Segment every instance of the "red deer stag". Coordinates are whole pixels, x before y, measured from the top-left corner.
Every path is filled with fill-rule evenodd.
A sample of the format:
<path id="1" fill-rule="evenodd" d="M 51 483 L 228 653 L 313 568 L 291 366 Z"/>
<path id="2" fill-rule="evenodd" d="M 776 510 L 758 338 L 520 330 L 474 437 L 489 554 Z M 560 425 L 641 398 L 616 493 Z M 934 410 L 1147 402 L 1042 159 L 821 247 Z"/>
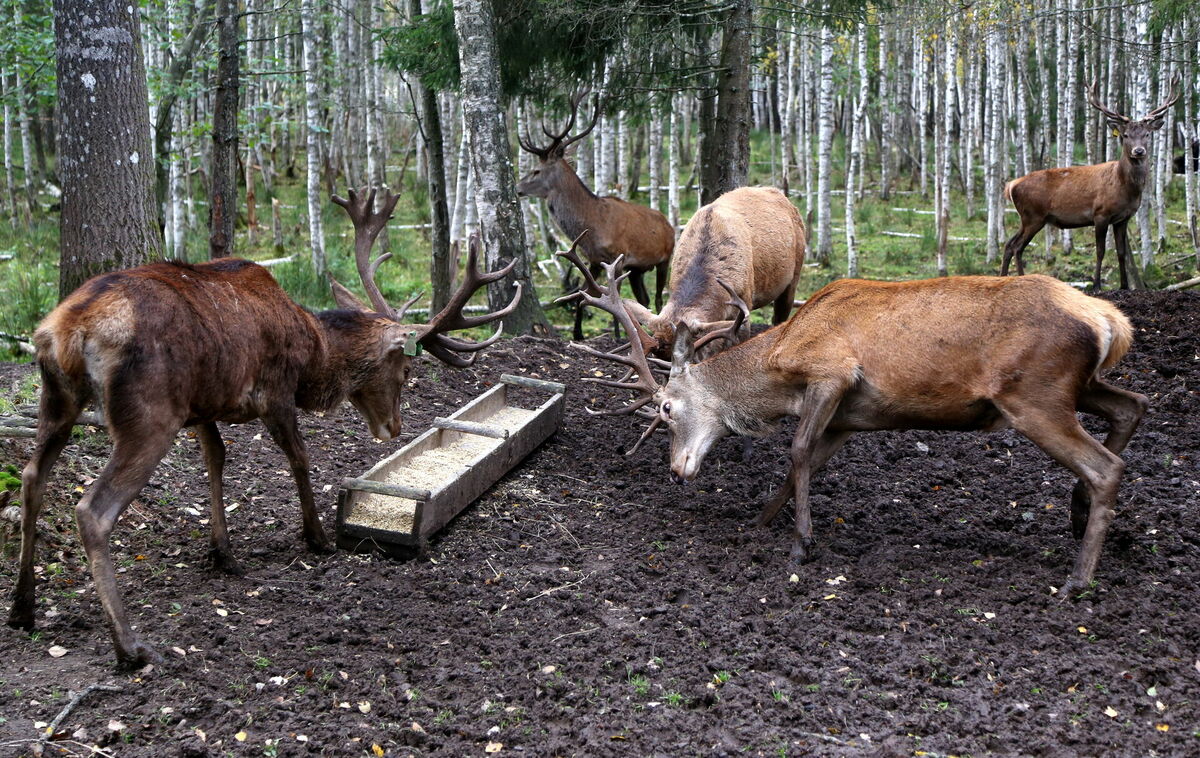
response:
<path id="1" fill-rule="evenodd" d="M 626 310 L 652 335 L 654 342 L 648 348 L 659 357 L 670 356 L 678 326 L 684 323 L 692 334 L 701 335 L 718 332 L 735 343 L 739 336 L 727 330 L 740 311 L 729 302 L 726 287 L 755 309 L 773 304 L 773 324 L 785 322 L 791 311 L 795 289 L 803 270 L 806 242 L 804 223 L 798 211 L 777 188 L 747 187 L 734 190 L 698 210 L 684 228 L 671 263 L 671 293 L 667 305 L 657 315 L 632 300 L 623 300 Z M 588 287 L 594 297 L 600 291 L 590 276 Z"/>
<path id="2" fill-rule="evenodd" d="M 117 588 L 108 541 L 120 514 L 145 484 L 183 426 L 195 427 L 206 461 L 211 492 L 211 554 L 217 568 L 241 573 L 230 549 L 221 492 L 225 448 L 216 422 L 244 423 L 259 417 L 288 460 L 299 491 L 304 537 L 311 550 L 331 550 L 314 503 L 307 452 L 297 424 L 297 410 L 329 410 L 347 399 L 364 415 L 374 436 L 387 441 L 400 433 L 401 391 L 420 346 L 452 366 L 470 365 L 474 352 L 496 341 L 500 332 L 480 343 L 462 342 L 445 333 L 498 320 L 517 305 L 520 287 L 505 310 L 472 318 L 461 313 L 475 289 L 504 277 L 512 267 L 482 275 L 476 268 L 478 245 L 472 246 L 463 283 L 446 307 L 426 325 L 406 324 L 382 297 L 374 281 L 375 269 L 388 255 L 370 263 L 370 247 L 392 213 L 397 198 L 386 191 L 379 211 L 374 211 L 375 191 L 332 199 L 348 211 L 355 226 L 355 258 L 374 312 L 360 306 L 337 284 L 335 298 L 354 307 L 313 313 L 293 303 L 265 269 L 246 260 L 222 259 L 194 265 L 158 263 L 94 277 L 65 299 L 40 325 L 34 334 L 43 386 L 35 451 L 22 476 L 22 540 L 19 571 L 8 624 L 26 630 L 34 626 L 34 532 L 49 472 L 70 437 L 71 427 L 84 405 L 95 399 L 103 411 L 114 446 L 110 462 L 76 506 L 76 518 L 98 595 L 107 614 L 119 665 L 134 666 L 159 659 L 132 631 Z"/>
<path id="3" fill-rule="evenodd" d="M 820 290 L 786 323 L 695 364 L 690 336 L 676 345 L 669 383 L 659 387 L 639 340 L 631 340 L 628 352 L 590 353 L 625 364 L 629 371 L 621 381 L 601 381 L 602 385 L 636 390 L 641 396 L 621 412 L 648 413 L 651 402 L 659 406 L 639 444 L 661 423 L 671 431 L 671 475 L 680 484 L 695 477 L 715 441 L 730 434 L 764 436 L 786 415 L 800 418 L 791 448 L 792 466 L 785 485 L 764 507 L 758 522 L 768 524 L 791 496 L 796 500 L 791 559 L 798 563 L 810 558 L 813 541 L 808 499 L 810 478 L 854 432 L 891 429 L 993 430 L 1011 425 L 1079 478 L 1071 498 L 1071 528 L 1082 547 L 1063 597 L 1091 581 L 1114 509 L 1124 466 L 1120 456 L 1148 406 L 1147 397 L 1104 383 L 1099 374 L 1119 361 L 1132 344 L 1131 324 L 1117 308 L 1049 277 L 1034 275 L 1014 278 L 956 277 L 897 283 L 839 280 Z M 602 298 L 583 291 L 575 297 L 616 315 L 632 335 L 636 326 L 619 300 L 617 285 L 611 284 Z M 1110 422 L 1109 434 L 1101 445 L 1077 421 L 1076 410 L 1098 415 Z"/>
<path id="4" fill-rule="evenodd" d="M 1093 82 L 1087 92 L 1089 103 L 1107 117 L 1108 123 L 1121 138 L 1122 154 L 1120 160 L 1093 165 L 1039 170 L 1009 182 L 1004 190 L 1021 217 L 1021 228 L 1006 243 L 1000 276 L 1007 276 L 1011 260 L 1015 256 L 1018 275 L 1024 273 L 1022 253 L 1035 234 L 1047 224 L 1063 229 L 1094 226 L 1096 239 L 1096 264 L 1093 287 L 1097 292 L 1101 287 L 1101 270 L 1108 228 L 1112 228 L 1118 259 L 1121 289 L 1128 289 L 1127 260 L 1130 256 L 1127 232 L 1128 222 L 1140 207 L 1142 190 L 1149 172 L 1148 147 L 1152 134 L 1163 126 L 1165 113 L 1179 98 L 1179 79 L 1176 75 L 1167 101 L 1136 122 L 1099 102 L 1097 83 Z"/>
<path id="5" fill-rule="evenodd" d="M 572 111 L 566 126 L 561 132 L 554 133 L 543 124 L 542 129 L 552 142 L 543 147 L 537 147 L 527 135 L 519 141 L 523 149 L 539 158 L 539 163 L 517 185 L 517 195 L 544 198 L 551 214 L 568 238 L 575 239 L 588 232 L 581 245 L 593 276 L 599 275 L 601 263 L 611 262 L 623 254 L 626 268 L 631 272 L 630 282 L 637 302 L 647 308 L 650 302 L 643 278 L 645 272 L 654 268 L 656 279 L 655 310 L 661 309 L 663 292 L 675 239 L 674 230 L 663 214 L 651 208 L 611 197 L 598 197 L 580 179 L 568 161 L 568 148 L 593 131 L 600 114 L 597 100 L 592 120 L 586 129 L 574 136 L 567 136 L 575 123 L 579 106 L 587 93 L 583 92 L 571 99 Z M 576 309 L 573 335 L 576 340 L 583 340 L 582 327 L 583 307 Z"/>

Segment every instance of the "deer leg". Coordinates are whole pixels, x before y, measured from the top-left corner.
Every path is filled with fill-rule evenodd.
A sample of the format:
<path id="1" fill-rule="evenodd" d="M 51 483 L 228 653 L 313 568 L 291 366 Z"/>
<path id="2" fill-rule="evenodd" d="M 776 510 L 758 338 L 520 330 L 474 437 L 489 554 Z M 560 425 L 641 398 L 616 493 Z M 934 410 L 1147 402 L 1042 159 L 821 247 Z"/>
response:
<path id="1" fill-rule="evenodd" d="M 1010 263 L 1015 254 L 1018 275 L 1024 275 L 1023 260 L 1023 251 L 1032 239 L 1044 226 L 1044 222 L 1031 223 L 1027 224 L 1023 218 L 1021 228 L 1006 242 L 1000 276 L 1007 276 Z"/>
<path id="2" fill-rule="evenodd" d="M 584 338 L 582 327 L 585 305 L 581 302 L 576 303 L 573 332 L 573 339 L 576 341 L 582 341 Z"/>
<path id="3" fill-rule="evenodd" d="M 111 429 L 115 442 L 112 457 L 96 481 L 75 507 L 76 521 L 101 603 L 109 619 L 118 665 L 126 669 L 161 661 L 161 657 L 151 648 L 139 640 L 130 626 L 116 583 L 109 543 L 111 533 L 122 512 L 149 480 L 152 473 L 168 450 L 179 426 L 157 422 L 138 425 L 135 433 L 128 427 Z"/>
<path id="4" fill-rule="evenodd" d="M 232 554 L 227 528 L 225 510 L 223 499 L 223 470 L 225 459 L 225 446 L 215 421 L 196 426 L 197 433 L 204 455 L 210 487 L 211 532 L 209 557 L 214 567 L 226 573 L 237 575 L 243 575 L 244 571 Z"/>
<path id="5" fill-rule="evenodd" d="M 809 503 L 809 488 L 816 461 L 815 453 L 820 446 L 819 441 L 835 411 L 844 392 L 844 386 L 830 382 L 811 384 L 806 388 L 802 406 L 802 414 L 792 445 L 792 481 L 795 504 L 795 521 L 789 562 L 795 564 L 804 563 L 812 559 L 811 550 L 814 544 Z"/>
<path id="6" fill-rule="evenodd" d="M 283 451 L 288 459 L 298 490 L 302 514 L 302 534 L 310 550 L 319 553 L 331 553 L 334 549 L 326 535 L 316 510 L 309 473 L 309 460 L 305 444 L 299 432 L 294 408 L 280 409 L 263 417 L 264 424 L 275 442 Z"/>
<path id="7" fill-rule="evenodd" d="M 852 432 L 835 432 L 827 431 L 820 438 L 812 454 L 812 473 L 819 471 L 836 453 L 850 436 Z M 756 526 L 765 526 L 771 523 L 792 495 L 795 480 L 794 469 L 789 469 L 785 483 L 764 505 L 756 522 Z"/>
<path id="8" fill-rule="evenodd" d="M 1127 269 L 1127 263 L 1131 258 L 1127 233 L 1128 219 L 1113 225 L 1114 244 L 1117 250 L 1121 290 L 1129 289 L 1129 281 Z"/>
<path id="9" fill-rule="evenodd" d="M 1097 222 L 1095 227 L 1096 247 L 1096 260 L 1095 273 L 1093 283 L 1093 292 L 1099 292 L 1102 287 L 1102 264 L 1105 254 L 1105 247 L 1108 228 L 1108 224 Z"/>
<path id="10" fill-rule="evenodd" d="M 1079 555 L 1072 573 L 1060 592 L 1060 599 L 1064 599 L 1087 587 L 1092 580 L 1107 531 L 1114 516 L 1117 492 L 1125 467 L 1121 458 L 1103 446 L 1083 429 L 1074 413 L 1074 404 L 1047 402 L 1044 397 L 1032 398 L 1007 397 L 995 399 L 995 403 L 1014 428 L 1026 436 L 1059 463 L 1077 475 L 1084 484 L 1090 504 L 1087 520 Z M 1045 410 L 1058 407 L 1065 410 Z"/>
<path id="11" fill-rule="evenodd" d="M 663 292 L 669 276 L 670 259 L 656 265 L 655 270 L 655 308 L 656 312 L 662 312 Z"/>
<path id="12" fill-rule="evenodd" d="M 1115 387 L 1097 379 L 1092 381 L 1081 395 L 1077 405 L 1078 410 L 1099 416 L 1109 422 L 1110 429 L 1102 445 L 1114 454 L 1120 455 L 1127 445 L 1148 407 L 1149 400 L 1146 396 Z M 1071 516 L 1072 534 L 1077 539 L 1082 539 L 1085 535 L 1091 503 L 1085 483 L 1081 478 L 1072 489 Z"/>
<path id="13" fill-rule="evenodd" d="M 636 300 L 642 305 L 648 307 L 650 302 L 649 294 L 646 288 L 644 280 L 644 270 L 630 268 L 630 272 L 629 281 Z"/>
<path id="14" fill-rule="evenodd" d="M 21 511 L 21 543 L 18 574 L 7 624 L 12 627 L 30 630 L 34 625 L 35 595 L 34 564 L 37 520 L 42 509 L 46 481 L 61 452 L 69 441 L 72 426 L 83 404 L 78 395 L 64 390 L 54 377 L 43 371 L 44 385 L 40 401 L 38 429 L 34 453 L 22 472 Z"/>
<path id="15" fill-rule="evenodd" d="M 772 324 L 777 325 L 787 321 L 790 315 L 793 306 L 794 294 L 794 286 L 789 286 L 782 294 L 773 301 L 773 317 Z"/>

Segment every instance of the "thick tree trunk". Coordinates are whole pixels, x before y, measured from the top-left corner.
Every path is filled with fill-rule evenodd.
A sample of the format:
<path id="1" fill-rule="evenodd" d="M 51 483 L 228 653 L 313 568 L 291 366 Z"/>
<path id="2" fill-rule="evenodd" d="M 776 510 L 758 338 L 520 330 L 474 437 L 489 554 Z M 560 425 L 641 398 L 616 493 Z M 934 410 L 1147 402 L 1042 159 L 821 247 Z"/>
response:
<path id="1" fill-rule="evenodd" d="M 217 20 L 219 44 L 216 91 L 214 103 L 212 169 L 209 204 L 210 258 L 217 258 L 232 255 L 234 243 L 234 224 L 237 214 L 237 195 L 238 173 L 237 153 L 238 135 L 237 127 L 239 88 L 239 50 L 237 4 L 235 0 L 217 0 Z"/>
<path id="2" fill-rule="evenodd" d="M 139 265 L 161 256 L 162 245 L 155 201 L 147 92 L 136 6 L 113 0 L 99 0 L 86 4 L 56 0 L 54 7 L 58 93 L 58 173 L 62 183 L 60 295 L 65 296 L 90 277 L 103 272 Z"/>
<path id="3" fill-rule="evenodd" d="M 450 220 L 446 184 L 443 130 L 436 91 L 421 84 L 419 88 L 419 103 L 417 107 L 420 118 L 426 158 L 426 178 L 430 210 L 432 255 L 431 262 L 431 287 L 432 291 L 431 312 L 435 313 L 441 310 L 449 300 L 453 280 L 452 263 L 450 259 Z M 410 11 L 413 17 L 421 13 L 421 0 L 410 0 Z"/>
<path id="4" fill-rule="evenodd" d="M 749 165 L 749 135 L 751 122 L 750 61 L 750 38 L 753 9 L 752 0 L 736 0 L 725 22 L 718 79 L 715 120 L 709 154 L 710 162 L 701 167 L 701 205 L 707 205 L 726 192 L 744 186 L 747 180 Z"/>
<path id="5" fill-rule="evenodd" d="M 502 307 L 510 300 L 517 282 L 522 283 L 524 294 L 516 310 L 504 320 L 505 332 L 520 334 L 549 330 L 549 324 L 540 306 L 532 280 L 519 203 L 515 189 L 509 141 L 500 100 L 499 62 L 492 0 L 461 0 L 454 9 L 455 24 L 459 47 L 463 109 L 471 139 L 473 171 L 476 178 L 475 197 L 480 211 L 487 262 L 492 269 L 516 260 L 512 274 L 488 287 L 488 305 L 494 309 Z"/>

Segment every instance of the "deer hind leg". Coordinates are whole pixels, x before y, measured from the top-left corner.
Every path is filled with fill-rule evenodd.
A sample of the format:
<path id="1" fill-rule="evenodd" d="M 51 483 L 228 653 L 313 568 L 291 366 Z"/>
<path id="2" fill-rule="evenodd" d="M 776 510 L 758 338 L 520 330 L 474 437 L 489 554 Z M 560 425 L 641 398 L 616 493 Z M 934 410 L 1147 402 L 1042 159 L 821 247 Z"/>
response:
<path id="1" fill-rule="evenodd" d="M 109 543 L 111 532 L 122 512 L 149 480 L 152 473 L 168 450 L 179 426 L 155 422 L 152 427 L 148 424 L 139 425 L 135 430 L 112 428 L 115 442 L 112 457 L 96 481 L 76 506 L 76 520 L 100 601 L 108 617 L 118 663 L 122 667 L 135 667 L 162 660 L 154 650 L 140 641 L 131 629 L 116 583 Z"/>
<path id="2" fill-rule="evenodd" d="M 1124 450 L 1148 407 L 1149 401 L 1146 396 L 1118 388 L 1097 379 L 1091 382 L 1081 395 L 1077 404 L 1078 410 L 1105 418 L 1111 427 L 1103 443 L 1104 448 L 1119 456 Z M 1073 537 L 1081 540 L 1085 535 L 1091 503 L 1086 484 L 1081 478 L 1073 488 L 1071 506 L 1071 521 Z"/>
<path id="3" fill-rule="evenodd" d="M 793 306 L 795 284 L 793 283 L 778 297 L 773 301 L 773 324 L 778 325 L 788 320 Z"/>
<path id="4" fill-rule="evenodd" d="M 43 370 L 43 389 L 40 401 L 38 429 L 34 453 L 22 472 L 21 511 L 21 543 L 18 574 L 9 615 L 7 621 L 9 626 L 28 630 L 34 627 L 35 593 L 34 563 L 36 536 L 36 524 L 43 505 L 46 481 L 61 452 L 69 441 L 72 426 L 86 400 L 87 391 L 73 392 L 64 388 L 58 378 Z"/>
<path id="5" fill-rule="evenodd" d="M 264 423 L 272 438 L 283 451 L 288 459 L 298 490 L 302 514 L 302 534 L 310 550 L 319 553 L 331 553 L 334 549 L 327 537 L 316 510 L 309 474 L 309 460 L 305 444 L 299 432 L 294 409 L 288 408 L 279 410 L 263 416 Z"/>
<path id="6" fill-rule="evenodd" d="M 669 275 L 670 260 L 669 259 L 656 265 L 655 270 L 655 311 L 660 313 L 663 306 L 663 294 Z"/>
<path id="7" fill-rule="evenodd" d="M 1031 223 L 1027 224 L 1023 218 L 1021 228 L 1006 242 L 1000 275 L 1007 276 L 1011 260 L 1015 256 L 1018 275 L 1024 275 L 1023 258 L 1023 251 L 1032 239 L 1044 226 L 1044 222 Z"/>
<path id="8" fill-rule="evenodd" d="M 1014 428 L 1026 436 L 1059 463 L 1077 475 L 1084 484 L 1090 504 L 1086 527 L 1076 564 L 1060 595 L 1061 600 L 1088 586 L 1092 579 L 1109 525 L 1114 517 L 1117 492 L 1125 466 L 1121 458 L 1103 446 L 1083 429 L 1075 415 L 1073 404 L 1060 404 L 1061 411 L 1050 409 L 1044 398 L 1030 399 L 1008 397 L 996 399 L 995 403 Z"/>
<path id="9" fill-rule="evenodd" d="M 645 270 L 631 268 L 630 271 L 629 281 L 636 300 L 645 307 L 649 307 L 650 299 L 644 280 Z"/>
<path id="10" fill-rule="evenodd" d="M 223 500 L 223 471 L 225 460 L 225 446 L 216 423 L 210 422 L 196 426 L 197 435 L 203 451 L 210 487 L 211 532 L 209 557 L 214 567 L 226 573 L 237 575 L 241 575 L 245 572 L 232 554 L 227 528 L 225 508 Z"/>
<path id="11" fill-rule="evenodd" d="M 1120 283 L 1120 289 L 1124 290 L 1129 289 L 1129 279 L 1127 267 L 1131 262 L 1131 255 L 1128 240 L 1128 219 L 1124 221 L 1113 225 L 1114 245 L 1117 251 Z"/>
<path id="12" fill-rule="evenodd" d="M 764 505 L 756 521 L 756 526 L 766 526 L 773 522 L 782 508 L 792 497 L 795 479 L 795 470 L 790 468 L 785 483 Z M 821 437 L 812 454 L 812 473 L 819 471 L 836 453 L 850 436 L 852 432 L 833 432 L 827 431 Z"/>

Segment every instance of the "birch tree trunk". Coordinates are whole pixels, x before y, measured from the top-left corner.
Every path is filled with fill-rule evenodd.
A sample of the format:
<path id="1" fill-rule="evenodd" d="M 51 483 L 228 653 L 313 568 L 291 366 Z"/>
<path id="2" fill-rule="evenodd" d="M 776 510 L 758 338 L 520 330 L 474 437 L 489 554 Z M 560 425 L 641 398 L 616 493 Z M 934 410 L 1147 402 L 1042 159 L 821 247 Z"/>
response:
<path id="1" fill-rule="evenodd" d="M 6 71 L 0 74 L 0 82 L 4 84 L 5 93 L 3 109 L 3 155 L 5 171 L 7 206 L 11 226 L 16 229 L 19 223 L 18 219 L 16 189 L 13 167 L 12 109 L 8 101 L 8 95 L 10 78 Z"/>
<path id="2" fill-rule="evenodd" d="M 648 157 L 649 195 L 649 205 L 653 209 L 661 212 L 661 158 L 663 135 L 663 117 L 661 104 L 657 100 L 652 104 L 650 120 L 648 127 L 649 134 Z"/>
<path id="3" fill-rule="evenodd" d="M 950 216 L 950 186 L 952 155 L 952 138 L 954 110 L 957 51 L 957 30 L 952 30 L 948 24 L 946 29 L 945 68 L 945 85 L 942 105 L 943 115 L 941 132 L 942 144 L 940 150 L 941 154 L 937 216 L 939 221 L 937 233 L 937 271 L 940 276 L 948 275 L 947 259 L 948 231 Z"/>
<path id="4" fill-rule="evenodd" d="M 455 186 L 454 208 L 450 226 L 450 241 L 453 245 L 467 238 L 464 232 L 467 216 L 468 192 L 470 181 L 470 166 L 469 143 L 465 113 L 460 113 L 461 126 L 459 131 L 460 135 L 457 164 L 457 174 Z"/>
<path id="5" fill-rule="evenodd" d="M 58 118 L 58 172 L 62 184 L 60 294 L 64 297 L 90 277 L 103 272 L 139 265 L 160 257 L 162 247 L 154 188 L 147 92 L 137 8 L 115 0 L 99 0 L 86 4 L 57 0 L 53 4 L 57 56 Z"/>
<path id="6" fill-rule="evenodd" d="M 895 126 L 895 112 L 892 97 L 892 85 L 890 53 L 888 48 L 890 27 L 882 24 L 879 29 L 879 87 L 878 92 L 880 135 L 880 176 L 879 197 L 884 200 L 890 199 L 893 167 L 893 145 Z"/>
<path id="7" fill-rule="evenodd" d="M 419 98 L 419 103 L 414 103 L 420 122 L 423 145 L 426 156 L 426 182 L 430 211 L 431 235 L 431 313 L 438 313 L 449 301 L 454 275 L 450 251 L 450 221 L 447 197 L 443 133 L 437 93 L 422 83 L 414 94 Z M 373 120 L 370 111 L 367 115 L 369 132 L 368 141 L 368 171 L 374 183 L 376 171 L 382 172 L 377 137 L 370 125 Z M 413 18 L 421 13 L 421 0 L 410 0 L 410 12 Z M 368 84 L 368 109 L 375 109 L 373 85 Z M 367 82 L 373 77 L 368 72 Z"/>
<path id="8" fill-rule="evenodd" d="M 512 297 L 514 287 L 520 282 L 525 293 L 515 311 L 505 319 L 504 328 L 508 333 L 525 334 L 549 330 L 549 324 L 541 308 L 532 282 L 519 203 L 515 191 L 509 141 L 500 100 L 500 67 L 496 41 L 495 18 L 492 0 L 461 0 L 454 10 L 455 26 L 458 39 L 463 109 L 471 139 L 473 171 L 476 178 L 476 198 L 481 218 L 487 261 L 491 270 L 516 260 L 513 273 L 488 288 L 489 308 L 503 308 Z"/>
<path id="9" fill-rule="evenodd" d="M 301 24 L 302 28 L 305 90 L 307 176 L 306 182 L 312 266 L 318 276 L 324 276 L 327 266 L 322 215 L 322 195 L 321 178 L 322 168 L 320 134 L 322 130 L 320 119 L 319 80 L 318 62 L 320 54 L 315 0 L 301 0 Z"/>
<path id="10" fill-rule="evenodd" d="M 1146 268 L 1153 262 L 1153 248 L 1150 224 L 1150 207 L 1155 201 L 1152 182 L 1147 182 L 1149 192 L 1144 191 L 1136 217 L 1139 230 L 1141 262 L 1141 271 Z M 1145 65 L 1138 65 L 1135 72 L 1134 97 L 1133 118 L 1139 118 L 1148 111 L 1151 86 L 1149 67 Z M 1151 42 L 1148 29 L 1150 14 L 1150 5 L 1139 5 L 1133 10 L 1135 22 L 1135 41 L 1148 49 Z"/>
<path id="11" fill-rule="evenodd" d="M 829 266 L 832 253 L 831 192 L 832 151 L 833 133 L 833 36 L 829 27 L 822 27 L 820 34 L 820 92 L 818 104 L 819 137 L 817 181 L 817 207 L 816 261 L 823 266 Z"/>
<path id="12" fill-rule="evenodd" d="M 677 127 L 677 113 L 684 105 L 686 101 L 683 96 L 674 95 L 670 115 L 667 139 L 668 147 L 668 217 L 677 237 L 679 232 L 680 218 L 680 166 L 679 131 Z"/>
<path id="13" fill-rule="evenodd" d="M 858 277 L 858 253 L 855 218 L 855 203 L 858 192 L 853 182 L 863 159 L 865 114 L 868 91 L 867 52 L 867 35 L 865 25 L 860 24 L 856 35 L 857 63 L 859 84 L 854 106 L 846 190 L 845 195 L 845 225 L 847 245 L 847 276 L 853 278 Z"/>

